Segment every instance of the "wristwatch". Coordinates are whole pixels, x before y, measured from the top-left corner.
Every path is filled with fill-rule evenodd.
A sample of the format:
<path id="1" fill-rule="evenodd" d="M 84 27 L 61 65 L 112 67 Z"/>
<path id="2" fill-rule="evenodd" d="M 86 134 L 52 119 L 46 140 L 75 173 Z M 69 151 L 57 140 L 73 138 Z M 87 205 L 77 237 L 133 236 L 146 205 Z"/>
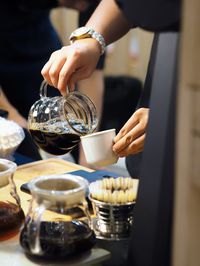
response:
<path id="1" fill-rule="evenodd" d="M 69 38 L 70 42 L 72 43 L 77 40 L 82 39 L 88 38 L 92 38 L 96 39 L 99 43 L 101 47 L 101 55 L 105 52 L 105 48 L 106 46 L 104 38 L 101 34 L 97 33 L 96 31 L 91 28 L 87 27 L 81 27 L 72 32 Z"/>

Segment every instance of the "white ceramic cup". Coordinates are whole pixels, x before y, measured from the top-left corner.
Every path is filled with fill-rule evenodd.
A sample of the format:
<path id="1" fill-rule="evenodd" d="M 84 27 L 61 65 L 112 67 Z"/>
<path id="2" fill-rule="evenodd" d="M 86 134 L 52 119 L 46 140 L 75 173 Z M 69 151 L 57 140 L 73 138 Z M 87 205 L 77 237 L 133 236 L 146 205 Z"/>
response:
<path id="1" fill-rule="evenodd" d="M 118 161 L 118 157 L 116 156 L 112 150 L 113 142 L 114 137 L 116 136 L 116 132 L 115 129 L 111 129 L 107 130 L 94 133 L 84 136 L 81 137 L 81 141 L 83 149 L 86 159 L 87 163 L 88 163 L 95 166 L 104 166 L 116 163 Z"/>

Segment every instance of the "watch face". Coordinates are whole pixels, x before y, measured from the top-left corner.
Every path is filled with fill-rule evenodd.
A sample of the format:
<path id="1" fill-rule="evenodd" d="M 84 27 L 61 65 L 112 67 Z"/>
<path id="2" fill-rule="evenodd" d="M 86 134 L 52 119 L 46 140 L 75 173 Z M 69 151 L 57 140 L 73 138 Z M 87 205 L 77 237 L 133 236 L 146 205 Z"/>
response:
<path id="1" fill-rule="evenodd" d="M 73 32 L 73 35 L 74 37 L 86 34 L 89 32 L 89 28 L 85 27 L 81 27 L 77 29 Z"/>

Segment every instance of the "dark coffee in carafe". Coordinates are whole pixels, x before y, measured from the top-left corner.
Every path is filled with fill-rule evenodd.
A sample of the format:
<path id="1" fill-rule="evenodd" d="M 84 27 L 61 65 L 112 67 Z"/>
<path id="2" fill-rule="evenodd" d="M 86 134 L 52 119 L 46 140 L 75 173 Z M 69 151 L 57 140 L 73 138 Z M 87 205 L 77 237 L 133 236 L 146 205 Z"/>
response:
<path id="1" fill-rule="evenodd" d="M 17 165 L 13 162 L 8 160 L 2 159 L 0 159 L 0 241 L 3 241 L 12 237 L 17 234 L 20 228 L 23 223 L 25 218 L 23 210 L 22 210 L 19 196 L 17 193 L 17 189 L 14 180 L 14 173 L 17 167 Z"/>
<path id="2" fill-rule="evenodd" d="M 21 226 L 25 218 L 23 210 L 19 206 L 15 204 L 10 202 L 6 202 L 0 201 L 0 240 L 5 240 L 13 236 L 17 233 Z"/>
<path id="3" fill-rule="evenodd" d="M 51 154 L 58 155 L 62 155 L 69 152 L 78 144 L 80 140 L 80 136 L 76 134 L 70 133 L 58 133 L 49 131 L 35 130 L 30 129 L 29 131 L 33 139 L 37 145 L 39 147 L 43 150 Z"/>
<path id="4" fill-rule="evenodd" d="M 29 131 L 34 141 L 37 145 L 38 147 L 47 152 L 51 154 L 58 155 L 62 155 L 67 153 L 71 151 L 80 141 L 80 136 L 74 132 L 71 132 L 67 127 L 66 122 L 63 123 L 49 120 L 48 122 L 41 124 L 33 124 L 29 129 Z"/>
<path id="5" fill-rule="evenodd" d="M 28 184 L 33 198 L 30 203 L 28 215 L 25 220 L 25 224 L 20 236 L 20 243 L 27 254 L 44 258 L 52 258 L 57 260 L 60 258 L 67 257 L 90 249 L 95 243 L 95 235 L 91 228 L 91 218 L 88 209 L 88 205 L 85 196 L 88 189 L 88 182 L 81 177 L 69 174 L 54 174 L 56 175 L 41 176 L 34 179 Z M 69 217 L 77 208 L 82 211 L 82 219 L 80 220 L 73 215 L 69 221 Z M 53 214 L 49 216 L 49 211 Z M 68 215 L 67 220 L 65 215 Z"/>
<path id="6" fill-rule="evenodd" d="M 44 80 L 41 85 L 40 90 L 40 99 L 34 103 L 30 110 L 28 120 L 28 127 L 31 135 L 36 143 L 42 150 L 55 155 L 62 155 L 71 151 L 80 141 L 80 136 L 92 133 L 97 128 L 98 121 L 96 109 L 92 101 L 85 95 L 77 91 L 71 92 L 67 91 L 67 95 L 64 97 L 60 96 L 52 97 L 52 98 L 47 96 L 47 84 Z"/>
<path id="7" fill-rule="evenodd" d="M 37 255 L 47 259 L 49 258 L 53 259 L 57 259 L 67 257 L 90 249 L 96 242 L 94 232 L 89 229 L 87 225 L 83 221 L 59 222 L 45 222 L 47 221 L 41 223 L 40 230 L 39 241 L 40 239 L 41 252 Z M 28 236 L 34 230 L 34 226 L 30 225 L 29 230 L 26 225 L 21 233 L 20 238 L 20 244 L 29 255 L 33 255 L 30 249 L 30 240 Z"/>

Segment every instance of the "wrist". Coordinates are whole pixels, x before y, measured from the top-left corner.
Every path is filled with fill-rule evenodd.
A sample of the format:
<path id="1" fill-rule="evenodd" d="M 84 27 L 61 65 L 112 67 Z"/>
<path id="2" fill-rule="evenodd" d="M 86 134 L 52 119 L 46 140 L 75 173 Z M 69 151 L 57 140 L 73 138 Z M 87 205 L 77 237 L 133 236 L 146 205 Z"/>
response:
<path id="1" fill-rule="evenodd" d="M 75 40 L 71 45 L 78 48 L 78 50 L 80 46 L 83 47 L 84 45 L 85 49 L 87 49 L 86 53 L 87 53 L 89 48 L 90 52 L 92 50 L 99 58 L 101 55 L 101 48 L 98 42 L 94 39 L 90 38 L 85 38 L 87 39 L 83 39 Z"/>
<path id="2" fill-rule="evenodd" d="M 11 108 L 8 110 L 9 116 L 14 116 L 19 114 L 18 110 L 12 107 L 13 108 Z"/>

